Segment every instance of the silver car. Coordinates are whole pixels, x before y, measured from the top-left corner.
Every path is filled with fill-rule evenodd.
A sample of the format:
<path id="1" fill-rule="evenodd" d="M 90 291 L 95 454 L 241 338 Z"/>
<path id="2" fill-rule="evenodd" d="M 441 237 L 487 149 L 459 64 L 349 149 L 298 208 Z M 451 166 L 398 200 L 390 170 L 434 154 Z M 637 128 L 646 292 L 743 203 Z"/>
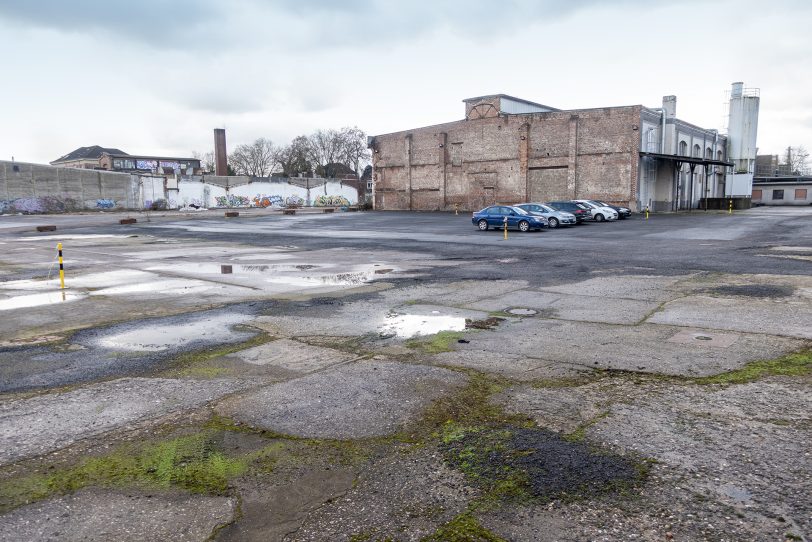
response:
<path id="1" fill-rule="evenodd" d="M 575 215 L 564 211 L 559 211 L 548 206 L 538 203 L 524 203 L 516 205 L 516 206 L 530 213 L 543 216 L 547 218 L 549 228 L 556 228 L 560 225 L 575 225 L 577 222 Z"/>

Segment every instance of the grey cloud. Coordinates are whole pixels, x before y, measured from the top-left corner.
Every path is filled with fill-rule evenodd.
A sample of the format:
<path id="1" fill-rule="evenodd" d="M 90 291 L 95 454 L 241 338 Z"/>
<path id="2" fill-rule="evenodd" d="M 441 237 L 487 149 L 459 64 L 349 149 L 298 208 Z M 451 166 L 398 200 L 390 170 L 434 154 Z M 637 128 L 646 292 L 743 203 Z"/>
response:
<path id="1" fill-rule="evenodd" d="M 127 38 L 161 47 L 182 45 L 184 36 L 217 19 L 218 11 L 216 2 L 194 0 L 174 0 L 170 2 L 159 0 L 106 1 L 102 0 L 40 0 L 34 1 L 0 0 L 0 20 L 15 21 L 34 27 L 55 29 L 64 32 L 102 32 Z"/>

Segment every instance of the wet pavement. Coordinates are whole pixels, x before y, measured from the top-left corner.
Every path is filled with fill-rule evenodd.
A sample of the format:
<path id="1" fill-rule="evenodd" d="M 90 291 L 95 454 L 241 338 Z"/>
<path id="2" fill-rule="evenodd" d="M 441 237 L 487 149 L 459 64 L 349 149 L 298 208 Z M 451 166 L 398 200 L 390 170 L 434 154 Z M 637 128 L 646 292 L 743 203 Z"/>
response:
<path id="1" fill-rule="evenodd" d="M 227 221 L 210 212 L 189 216 L 163 212 L 131 226 L 119 226 L 114 214 L 48 216 L 59 233 L 32 233 L 46 217 L 0 216 L 0 540 L 96 539 L 261 540 L 412 540 L 464 531 L 483 539 L 528 540 L 812 540 L 810 386 L 812 209 L 756 209 L 735 214 L 663 215 L 524 234 L 475 231 L 468 216 L 433 213 L 346 213 L 285 216 L 258 211 Z M 193 456 L 177 447 L 178 437 L 218 434 Z M 55 243 L 64 243 L 67 289 L 60 290 L 55 265 Z M 136 443 L 147 447 L 140 456 L 121 452 Z"/>

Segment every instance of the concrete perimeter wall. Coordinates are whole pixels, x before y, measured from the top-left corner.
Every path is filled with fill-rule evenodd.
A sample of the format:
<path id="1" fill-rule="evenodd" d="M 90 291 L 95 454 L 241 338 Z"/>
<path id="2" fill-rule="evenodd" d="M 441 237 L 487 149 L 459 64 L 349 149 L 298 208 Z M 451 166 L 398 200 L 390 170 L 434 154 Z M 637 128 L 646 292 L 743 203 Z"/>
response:
<path id="1" fill-rule="evenodd" d="M 134 208 L 138 203 L 138 178 L 129 174 L 71 168 L 63 168 L 27 163 L 0 161 L 0 213 L 33 213 L 64 212 L 94 209 L 125 209 Z"/>
<path id="2" fill-rule="evenodd" d="M 46 213 L 99 210 L 177 209 L 190 206 L 205 207 L 259 207 L 344 206 L 357 204 L 357 182 L 318 178 L 250 177 L 196 176 L 170 177 L 143 175 L 0 161 L 0 213 Z"/>

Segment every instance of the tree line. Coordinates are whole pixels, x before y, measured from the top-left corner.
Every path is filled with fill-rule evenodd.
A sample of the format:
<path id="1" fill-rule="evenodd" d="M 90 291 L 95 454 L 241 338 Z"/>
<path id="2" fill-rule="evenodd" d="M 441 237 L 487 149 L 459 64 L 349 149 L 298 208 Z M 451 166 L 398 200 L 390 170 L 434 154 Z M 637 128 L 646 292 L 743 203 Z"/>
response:
<path id="1" fill-rule="evenodd" d="M 228 157 L 229 175 L 243 175 L 259 177 L 267 177 L 273 175 L 292 177 L 299 176 L 317 176 L 330 178 L 351 175 L 360 178 L 371 157 L 364 131 L 356 127 L 344 127 L 339 130 L 331 129 L 317 131 L 309 135 L 301 135 L 294 138 L 289 144 L 281 146 L 274 144 L 270 139 L 262 137 L 250 143 L 236 145 Z M 215 168 L 214 151 L 204 153 L 194 152 L 194 157 L 201 160 L 201 167 L 207 172 L 213 172 Z"/>

